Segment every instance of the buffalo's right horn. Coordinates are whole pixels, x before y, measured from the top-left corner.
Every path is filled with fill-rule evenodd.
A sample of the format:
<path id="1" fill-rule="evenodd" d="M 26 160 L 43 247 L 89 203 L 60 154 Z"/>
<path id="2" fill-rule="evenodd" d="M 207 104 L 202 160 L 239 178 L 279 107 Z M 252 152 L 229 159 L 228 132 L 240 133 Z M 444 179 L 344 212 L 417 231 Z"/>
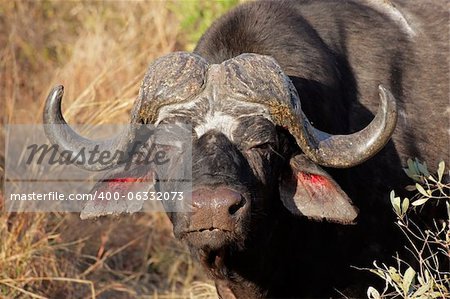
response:
<path id="1" fill-rule="evenodd" d="M 63 86 L 54 87 L 47 98 L 43 117 L 45 132 L 51 142 L 58 145 L 60 150 L 67 150 L 75 153 L 83 149 L 87 151 L 96 149 L 100 151 L 120 151 L 126 154 L 128 149 L 136 142 L 141 132 L 144 139 L 147 135 L 147 129 L 137 130 L 141 124 L 154 124 L 160 108 L 166 105 L 186 102 L 202 90 L 208 63 L 198 55 L 185 52 L 174 52 L 158 59 L 150 65 L 143 80 L 137 101 L 134 104 L 131 115 L 131 125 L 115 138 L 102 141 L 93 141 L 79 135 L 70 128 L 63 116 L 61 110 L 61 104 L 63 93 Z M 117 160 L 106 165 L 99 163 L 90 164 L 78 162 L 74 164 L 81 168 L 92 171 L 98 171 L 117 166 Z"/>

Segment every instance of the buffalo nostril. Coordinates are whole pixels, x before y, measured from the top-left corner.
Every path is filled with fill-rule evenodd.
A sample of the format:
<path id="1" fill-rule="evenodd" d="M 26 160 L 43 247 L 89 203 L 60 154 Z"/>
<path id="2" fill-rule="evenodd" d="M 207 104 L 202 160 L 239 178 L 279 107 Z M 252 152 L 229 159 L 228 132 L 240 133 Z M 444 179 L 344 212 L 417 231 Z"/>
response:
<path id="1" fill-rule="evenodd" d="M 235 214 L 245 205 L 246 201 L 244 197 L 242 196 L 241 196 L 239 201 L 234 204 L 230 206 L 228 210 L 230 215 L 234 215 Z"/>

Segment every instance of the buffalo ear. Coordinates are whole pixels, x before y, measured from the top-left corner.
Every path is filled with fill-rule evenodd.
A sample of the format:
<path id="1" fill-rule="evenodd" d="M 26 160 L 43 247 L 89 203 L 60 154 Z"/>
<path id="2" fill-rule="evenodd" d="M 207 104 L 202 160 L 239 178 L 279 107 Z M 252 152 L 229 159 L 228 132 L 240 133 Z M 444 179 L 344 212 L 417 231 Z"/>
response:
<path id="1" fill-rule="evenodd" d="M 86 219 L 95 218 L 100 216 L 113 215 L 117 215 L 125 213 L 134 213 L 142 210 L 144 201 L 138 200 L 128 201 L 128 196 L 130 193 L 148 191 L 154 187 L 155 183 L 155 172 L 147 166 L 134 166 L 129 169 L 125 166 L 122 166 L 109 171 L 95 184 L 90 193 L 93 197 L 93 200 L 87 201 L 80 214 L 80 219 Z"/>
<path id="2" fill-rule="evenodd" d="M 290 159 L 290 170 L 282 175 L 280 185 L 280 196 L 284 205 L 292 214 L 304 216 L 316 220 L 325 220 L 329 222 L 348 224 L 354 224 L 359 211 L 353 204 L 348 196 L 330 176 L 326 172 L 303 155 L 297 155 Z"/>

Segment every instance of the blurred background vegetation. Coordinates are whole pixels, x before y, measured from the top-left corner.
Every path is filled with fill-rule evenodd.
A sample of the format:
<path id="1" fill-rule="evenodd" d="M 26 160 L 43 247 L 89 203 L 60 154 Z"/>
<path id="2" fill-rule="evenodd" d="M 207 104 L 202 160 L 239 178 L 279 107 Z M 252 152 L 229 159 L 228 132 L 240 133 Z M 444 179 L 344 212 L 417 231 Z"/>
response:
<path id="1" fill-rule="evenodd" d="M 69 122 L 94 124 L 127 122 L 132 104 L 137 96 L 140 83 L 148 64 L 158 57 L 173 51 L 192 50 L 196 42 L 214 19 L 237 4 L 239 0 L 221 1 L 67 1 L 20 1 L 0 0 L 0 91 L 2 124 L 40 124 L 44 100 L 53 85 L 62 83 L 65 87 L 64 114 Z M 164 213 L 138 214 L 113 219 L 109 218 L 81 222 L 77 214 L 64 213 L 42 214 L 33 213 L 9 214 L 0 213 L 0 298 L 215 298 L 215 288 L 192 261 L 186 248 L 174 240 L 170 224 Z M 5 126 L 0 129 L 0 178 L 3 182 L 4 167 Z M 0 191 L 0 212 L 3 200 Z"/>
<path id="2" fill-rule="evenodd" d="M 55 84 L 65 85 L 64 115 L 71 124 L 126 123 L 147 65 L 156 58 L 173 51 L 192 50 L 196 42 L 213 20 L 243 0 L 217 1 L 200 0 L 196 1 L 24 1 L 0 0 L 0 115 L 2 124 L 40 124 L 45 97 Z M 35 213 L 2 213 L 3 188 L 0 184 L 0 298 L 216 298 L 215 286 L 192 260 L 187 249 L 174 239 L 170 222 L 163 213 L 137 214 L 114 218 L 106 217 L 93 221 L 80 221 L 76 213 L 39 214 Z M 376 265 L 372 272 L 386 281 L 386 288 L 380 291 L 372 287 L 367 291 L 370 298 L 438 298 L 449 295 L 449 288 L 445 286 L 450 276 L 438 272 L 437 258 L 424 257 L 423 252 L 410 250 L 419 260 L 419 267 L 414 270 L 409 266 Z M 407 172 L 414 179 L 419 179 L 415 197 L 402 200 L 392 195 L 393 206 L 398 216 L 398 223 L 407 236 L 419 237 L 419 244 L 433 242 L 439 249 L 438 253 L 448 259 L 450 251 L 449 221 L 439 223 L 435 230 L 413 231 L 412 222 L 407 220 L 406 212 L 442 196 L 445 200 L 450 214 L 450 184 L 441 183 L 444 166 L 439 166 L 438 175 L 430 177 L 415 169 L 423 169 L 411 162 Z M 0 180 L 3 181 L 4 169 L 5 126 L 0 126 Z"/>

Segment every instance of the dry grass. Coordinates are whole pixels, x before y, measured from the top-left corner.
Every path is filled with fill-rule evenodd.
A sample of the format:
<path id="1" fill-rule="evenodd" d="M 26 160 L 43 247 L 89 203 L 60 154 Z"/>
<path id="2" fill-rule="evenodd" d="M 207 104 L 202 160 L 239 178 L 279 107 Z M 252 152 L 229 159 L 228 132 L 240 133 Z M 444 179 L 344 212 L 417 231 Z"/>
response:
<path id="1" fill-rule="evenodd" d="M 127 122 L 130 108 L 137 95 L 140 82 L 148 64 L 157 57 L 185 47 L 186 39 L 180 31 L 179 13 L 172 13 L 176 3 L 126 1 L 122 2 L 16 1 L 0 0 L 0 96 L 3 108 L 1 116 L 3 124 L 40 124 L 44 100 L 51 87 L 57 83 L 65 86 L 64 114 L 69 122 L 95 124 Z M 140 214 L 114 219 L 106 218 L 95 221 L 81 222 L 76 214 L 2 213 L 0 217 L 0 297 L 15 298 L 215 298 L 215 288 L 201 273 L 191 259 L 186 249 L 174 240 L 169 222 L 164 214 Z M 4 162 L 5 127 L 1 127 L 0 136 L 0 178 L 3 182 Z M 3 201 L 0 194 L 0 210 Z"/>

